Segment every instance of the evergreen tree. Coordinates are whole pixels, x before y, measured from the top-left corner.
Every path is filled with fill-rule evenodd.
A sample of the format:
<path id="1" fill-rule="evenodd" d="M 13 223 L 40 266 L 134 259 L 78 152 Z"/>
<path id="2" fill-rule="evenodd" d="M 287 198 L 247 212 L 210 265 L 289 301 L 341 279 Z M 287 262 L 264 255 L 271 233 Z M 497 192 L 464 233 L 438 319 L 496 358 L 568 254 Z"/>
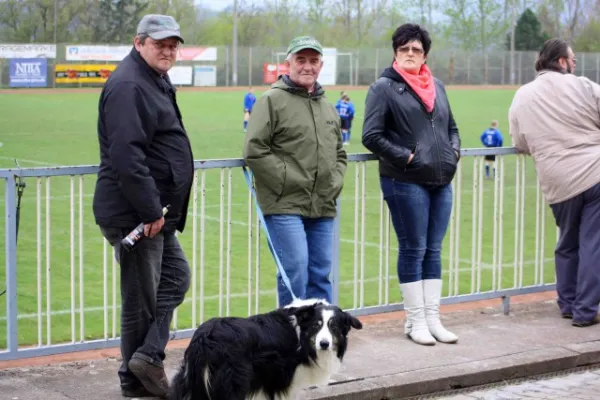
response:
<path id="1" fill-rule="evenodd" d="M 131 43 L 132 39 L 135 35 L 137 26 L 142 16 L 144 11 L 148 6 L 148 0 L 100 0 L 97 12 L 99 16 L 93 20 L 96 22 L 93 31 L 93 36 L 94 42 L 111 44 L 122 43 Z"/>
<path id="2" fill-rule="evenodd" d="M 543 32 L 541 24 L 536 15 L 529 7 L 520 15 L 515 27 L 515 50 L 520 51 L 539 51 L 544 43 L 549 37 L 547 33 Z M 509 33 L 506 40 L 506 48 L 510 51 L 511 39 L 511 34 Z"/>

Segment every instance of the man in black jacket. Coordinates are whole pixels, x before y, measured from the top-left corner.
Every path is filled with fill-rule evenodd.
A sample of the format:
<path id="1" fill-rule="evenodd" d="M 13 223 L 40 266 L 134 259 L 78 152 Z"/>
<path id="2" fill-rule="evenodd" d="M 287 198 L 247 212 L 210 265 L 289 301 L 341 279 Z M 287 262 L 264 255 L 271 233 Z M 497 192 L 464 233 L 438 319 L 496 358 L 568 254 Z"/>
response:
<path id="1" fill-rule="evenodd" d="M 164 397 L 169 389 L 163 365 L 173 311 L 183 301 L 190 282 L 189 265 L 175 235 L 175 230 L 184 231 L 194 169 L 191 147 L 176 100 L 175 92 L 167 73 L 174 63 L 181 38 L 178 25 L 172 17 L 161 15 L 145 15 L 139 24 L 132 50 L 108 79 L 102 91 L 99 102 L 98 134 L 101 160 L 93 203 L 94 215 L 103 235 L 112 245 L 121 268 L 121 351 L 123 360 L 119 373 L 122 395 L 128 397 Z M 119 242 L 140 223 L 144 224 L 144 236 L 130 252 L 124 249 Z M 163 217 L 162 208 L 170 204 L 169 212 Z"/>

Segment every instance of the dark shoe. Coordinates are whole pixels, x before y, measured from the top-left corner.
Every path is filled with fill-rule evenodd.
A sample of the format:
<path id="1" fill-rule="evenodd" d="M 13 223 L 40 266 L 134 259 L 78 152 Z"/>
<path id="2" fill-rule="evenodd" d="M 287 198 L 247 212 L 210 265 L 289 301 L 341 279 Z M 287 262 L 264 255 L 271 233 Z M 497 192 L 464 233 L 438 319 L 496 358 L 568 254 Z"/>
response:
<path id="1" fill-rule="evenodd" d="M 153 394 L 148 391 L 145 387 L 141 386 L 137 387 L 131 388 L 126 388 L 122 387 L 121 392 L 123 397 L 134 398 L 155 397 Z"/>
<path id="2" fill-rule="evenodd" d="M 592 326 L 598 324 L 598 320 L 599 319 L 595 318 L 594 319 L 586 321 L 581 321 L 573 320 L 572 322 L 572 326 L 579 327 L 587 327 Z"/>
<path id="3" fill-rule="evenodd" d="M 562 313 L 562 318 L 567 319 L 572 319 L 573 317 L 572 313 L 564 312 L 566 313 Z"/>
<path id="4" fill-rule="evenodd" d="M 164 398 L 167 394 L 169 385 L 168 380 L 163 368 L 159 367 L 139 358 L 132 358 L 129 362 L 128 366 L 132 373 L 141 381 L 143 385 L 153 396 Z"/>

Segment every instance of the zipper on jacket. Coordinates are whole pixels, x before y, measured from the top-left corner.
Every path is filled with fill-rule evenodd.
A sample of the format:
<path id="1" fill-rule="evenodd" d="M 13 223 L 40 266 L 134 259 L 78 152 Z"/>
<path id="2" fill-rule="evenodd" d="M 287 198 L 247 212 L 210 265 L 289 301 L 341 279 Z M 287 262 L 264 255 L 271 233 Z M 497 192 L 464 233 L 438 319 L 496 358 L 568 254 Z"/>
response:
<path id="1" fill-rule="evenodd" d="M 436 143 L 437 153 L 438 157 L 439 175 L 439 179 L 441 183 L 443 181 L 442 168 L 442 162 L 440 152 L 440 147 L 436 133 L 433 115 L 432 113 L 430 119 L 433 133 Z"/>
<path id="2" fill-rule="evenodd" d="M 314 114 L 312 107 L 312 103 L 313 99 L 309 97 L 309 104 L 308 104 L 310 109 L 313 122 L 316 141 L 316 145 L 317 149 L 316 151 L 317 157 L 317 169 L 315 173 L 313 185 L 311 192 L 311 200 L 314 193 L 317 181 L 318 176 L 319 156 L 319 139 L 317 129 L 317 127 Z M 312 204 L 312 199 L 311 202 Z"/>
<path id="3" fill-rule="evenodd" d="M 440 152 L 438 139 L 435 128 L 434 119 L 435 103 L 434 108 L 431 112 L 427 112 L 425 105 L 421 98 L 406 84 L 406 89 L 420 104 L 422 108 L 426 115 L 429 115 L 429 119 L 431 123 L 431 126 L 435 140 L 436 144 L 439 164 L 439 178 L 440 182 L 443 181 L 442 170 L 442 162 Z"/>

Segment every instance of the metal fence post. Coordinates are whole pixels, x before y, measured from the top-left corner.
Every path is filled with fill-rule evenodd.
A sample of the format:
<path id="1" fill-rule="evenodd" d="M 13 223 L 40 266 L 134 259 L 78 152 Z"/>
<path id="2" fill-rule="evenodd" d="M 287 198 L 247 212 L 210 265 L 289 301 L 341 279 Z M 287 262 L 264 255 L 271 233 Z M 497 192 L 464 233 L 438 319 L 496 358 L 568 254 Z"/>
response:
<path id="1" fill-rule="evenodd" d="M 249 69 L 248 76 L 248 85 L 249 87 L 252 86 L 252 75 L 253 71 L 252 58 L 252 46 L 249 46 L 248 49 L 248 65 Z"/>
<path id="2" fill-rule="evenodd" d="M 518 54 L 518 84 L 521 85 L 523 84 L 522 77 L 522 71 L 523 67 L 522 62 L 522 56 L 523 52 L 521 50 Z"/>
<path id="3" fill-rule="evenodd" d="M 379 50 L 377 47 L 375 50 L 375 72 L 374 81 L 376 81 L 378 79 L 379 75 Z"/>
<path id="4" fill-rule="evenodd" d="M 339 305 L 340 281 L 340 225 L 341 227 L 340 218 L 341 209 L 340 205 L 341 199 L 338 197 L 336 208 L 336 216 L 334 220 L 333 235 L 332 258 L 332 265 L 330 274 L 330 278 L 332 286 L 332 300 L 334 305 Z"/>
<path id="5" fill-rule="evenodd" d="M 229 47 L 227 46 L 225 47 L 226 55 L 226 63 L 225 67 L 226 71 L 226 81 L 225 86 L 229 86 L 229 71 L 230 67 L 229 52 Z"/>
<path id="6" fill-rule="evenodd" d="M 360 81 L 360 49 L 357 49 L 356 65 L 355 74 L 356 74 L 354 84 L 356 86 L 358 86 Z"/>
<path id="7" fill-rule="evenodd" d="M 599 83 L 600 83 L 600 53 L 596 54 L 596 82 Z"/>
<path id="8" fill-rule="evenodd" d="M 6 271 L 6 286 L 7 328 L 7 348 L 10 354 L 18 352 L 17 300 L 17 281 L 16 277 L 17 261 L 17 232 L 16 209 L 16 181 L 13 174 L 6 178 L 5 193 L 5 232 L 6 242 L 5 249 Z"/>

